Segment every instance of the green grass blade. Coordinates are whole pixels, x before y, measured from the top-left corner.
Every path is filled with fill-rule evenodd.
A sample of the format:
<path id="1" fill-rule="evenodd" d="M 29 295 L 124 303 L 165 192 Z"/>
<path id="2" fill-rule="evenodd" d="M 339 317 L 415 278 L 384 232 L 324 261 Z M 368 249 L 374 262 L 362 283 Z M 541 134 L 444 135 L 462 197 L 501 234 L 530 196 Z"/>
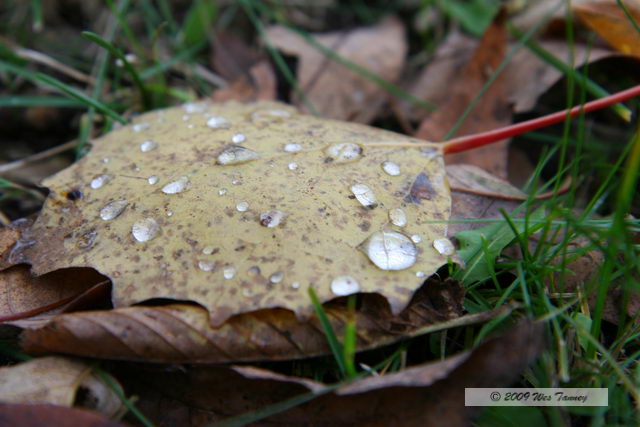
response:
<path id="1" fill-rule="evenodd" d="M 118 397 L 127 408 L 137 419 L 140 423 L 146 427 L 152 427 L 155 425 L 137 409 L 131 400 L 127 398 L 124 391 L 120 385 L 115 381 L 111 375 L 104 370 L 96 366 L 95 365 L 94 371 L 97 375 Z"/>
<path id="2" fill-rule="evenodd" d="M 0 97 L 0 107 L 32 107 L 43 106 L 65 108 L 81 108 L 86 107 L 84 103 L 74 99 L 58 97 L 20 96 L 11 96 L 7 97 Z"/>
<path id="3" fill-rule="evenodd" d="M 347 372 L 343 358 L 344 350 L 342 345 L 338 340 L 336 335 L 323 307 L 318 298 L 314 290 L 310 287 L 308 290 L 309 295 L 314 309 L 322 327 L 329 345 L 336 361 L 342 377 L 347 377 Z"/>
<path id="4" fill-rule="evenodd" d="M 180 44 L 183 49 L 206 40 L 208 34 L 212 29 L 214 25 L 214 20 L 217 13 L 217 2 L 210 0 L 195 0 L 188 12 L 179 36 Z"/>
<path id="5" fill-rule="evenodd" d="M 345 325 L 343 344 L 343 358 L 347 377 L 351 378 L 357 376 L 357 371 L 355 367 L 355 356 L 357 343 L 356 322 L 356 296 L 354 295 L 349 296 L 347 305 L 348 319 Z"/>

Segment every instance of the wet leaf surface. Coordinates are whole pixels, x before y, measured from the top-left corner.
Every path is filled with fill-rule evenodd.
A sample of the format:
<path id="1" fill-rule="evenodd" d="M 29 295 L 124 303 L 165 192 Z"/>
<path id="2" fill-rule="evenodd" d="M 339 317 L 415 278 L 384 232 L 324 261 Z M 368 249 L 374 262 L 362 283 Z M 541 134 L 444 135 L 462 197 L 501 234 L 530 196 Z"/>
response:
<path id="1" fill-rule="evenodd" d="M 360 292 L 384 294 L 396 314 L 405 307 L 421 281 L 416 272 L 429 276 L 448 259 L 433 248 L 432 241 L 445 237 L 445 223 L 425 223 L 425 219 L 448 220 L 451 200 L 441 157 L 436 149 L 410 148 L 415 139 L 359 125 L 304 116 L 281 104 L 202 104 L 187 105 L 142 115 L 132 124 L 93 142 L 94 147 L 88 156 L 43 183 L 52 190 L 40 216 L 24 240 L 30 243 L 12 249 L 13 259 L 30 260 L 37 275 L 66 267 L 92 267 L 112 279 L 114 304 L 119 307 L 157 297 L 199 302 L 209 310 L 212 324 L 221 325 L 230 315 L 276 307 L 291 309 L 301 317 L 312 313 L 306 289 L 313 285 L 322 302 L 335 298 L 330 286 L 334 278 L 347 275 L 357 279 Z M 412 239 L 389 250 L 383 242 L 362 252 L 362 244 L 384 229 Z M 417 177 L 431 185 L 428 204 L 405 201 Z M 365 184 L 376 197 L 376 205 L 363 206 L 352 193 L 352 185 Z M 406 227 L 389 226 L 389 210 L 402 209 L 408 218 Z M 264 226 L 261 216 L 274 210 L 282 211 L 285 219 L 276 227 Z M 91 188 L 90 182 L 105 173 L 114 177 L 98 189 Z M 384 161 L 398 164 L 401 173 L 390 176 L 383 168 Z M 101 215 L 116 202 L 125 207 L 117 214 Z M 158 145 L 152 152 L 140 149 L 147 140 Z M 302 151 L 285 151 L 286 144 L 300 144 Z M 382 255 L 394 263 L 375 263 Z M 243 138 L 242 146 L 231 141 Z"/>

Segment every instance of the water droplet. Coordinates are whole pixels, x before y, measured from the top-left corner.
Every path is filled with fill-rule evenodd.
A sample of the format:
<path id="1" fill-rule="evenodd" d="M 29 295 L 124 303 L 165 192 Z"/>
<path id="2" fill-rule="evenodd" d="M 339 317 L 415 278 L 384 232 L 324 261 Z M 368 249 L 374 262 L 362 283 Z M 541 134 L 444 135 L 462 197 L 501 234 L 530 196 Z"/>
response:
<path id="1" fill-rule="evenodd" d="M 295 289 L 299 289 L 300 287 L 300 283 L 298 282 L 293 282 L 291 285 L 292 288 Z"/>
<path id="2" fill-rule="evenodd" d="M 294 152 L 298 152 L 302 150 L 303 148 L 300 144 L 294 143 L 289 143 L 284 146 L 284 151 L 293 153 Z"/>
<path id="3" fill-rule="evenodd" d="M 190 182 L 187 177 L 183 176 L 177 180 L 170 183 L 166 185 L 162 188 L 162 192 L 166 194 L 175 194 L 180 193 L 184 191 L 189 188 Z"/>
<path id="4" fill-rule="evenodd" d="M 397 226 L 399 227 L 403 227 L 407 225 L 407 218 L 405 213 L 404 210 L 400 209 L 401 208 L 397 208 L 395 209 L 391 209 L 388 214 L 390 220 L 392 224 Z"/>
<path id="5" fill-rule="evenodd" d="M 140 132 L 149 129 L 150 126 L 149 123 L 145 122 L 141 122 L 141 123 L 134 124 L 131 129 L 135 132 Z"/>
<path id="6" fill-rule="evenodd" d="M 99 215 L 101 219 L 106 221 L 114 219 L 120 215 L 124 211 L 128 204 L 128 202 L 124 200 L 114 201 L 107 204 L 101 209 Z"/>
<path id="7" fill-rule="evenodd" d="M 143 152 L 149 152 L 156 149 L 159 146 L 156 142 L 149 140 L 143 142 L 140 146 L 140 151 Z"/>
<path id="8" fill-rule="evenodd" d="M 260 214 L 260 224 L 267 227 L 272 228 L 277 227 L 281 222 L 284 219 L 285 215 L 282 211 L 276 210 L 272 210 L 268 212 L 264 212 Z"/>
<path id="9" fill-rule="evenodd" d="M 455 254 L 455 247 L 449 239 L 445 238 L 442 238 L 433 240 L 433 247 L 442 255 L 449 256 Z"/>
<path id="10" fill-rule="evenodd" d="M 356 184 L 351 187 L 351 191 L 352 191 L 356 198 L 362 205 L 366 207 L 373 208 L 377 205 L 376 201 L 376 197 L 372 190 L 368 186 L 364 184 Z"/>
<path id="11" fill-rule="evenodd" d="M 246 140 L 246 136 L 242 133 L 237 133 L 233 135 L 231 139 L 233 143 L 241 143 L 245 141 Z"/>
<path id="12" fill-rule="evenodd" d="M 185 121 L 191 120 L 190 119 L 191 117 L 187 114 L 186 114 L 182 116 L 182 120 Z"/>
<path id="13" fill-rule="evenodd" d="M 272 116 L 277 117 L 283 118 L 287 118 L 291 116 L 291 114 L 289 111 L 281 109 L 271 109 L 266 112 L 266 113 Z"/>
<path id="14" fill-rule="evenodd" d="M 207 245 L 202 249 L 202 253 L 206 255 L 210 255 L 214 252 L 215 248 L 215 247 L 211 245 Z"/>
<path id="15" fill-rule="evenodd" d="M 256 152 L 247 148 L 237 145 L 233 146 L 229 146 L 220 153 L 217 158 L 217 163 L 221 165 L 239 164 L 260 158 L 260 155 Z"/>
<path id="16" fill-rule="evenodd" d="M 205 112 L 207 108 L 207 104 L 205 103 L 186 103 L 182 105 L 182 107 L 184 111 L 190 114 L 194 114 L 201 113 Z"/>
<path id="17" fill-rule="evenodd" d="M 412 234 L 411 239 L 414 243 L 418 243 L 422 241 L 422 240 L 421 236 L 417 235 L 413 235 Z"/>
<path id="18" fill-rule="evenodd" d="M 90 186 L 93 189 L 98 189 L 105 185 L 108 182 L 113 178 L 113 175 L 104 174 L 96 177 L 91 181 Z"/>
<path id="19" fill-rule="evenodd" d="M 360 158 L 363 150 L 359 145 L 351 143 L 342 143 L 338 144 L 334 144 L 328 147 L 324 152 L 330 157 L 331 161 L 338 163 L 345 163 L 354 161 Z"/>
<path id="20" fill-rule="evenodd" d="M 132 227 L 132 234 L 135 239 L 139 242 L 146 242 L 152 240 L 156 236 L 160 229 L 158 223 L 152 218 L 145 218 L 135 222 Z"/>
<path id="21" fill-rule="evenodd" d="M 150 176 L 147 180 L 150 185 L 154 185 L 158 182 L 159 178 L 157 175 L 152 175 L 154 176 Z"/>
<path id="22" fill-rule="evenodd" d="M 194 125 L 192 124 L 188 124 L 187 127 L 189 129 L 193 129 L 194 127 Z"/>
<path id="23" fill-rule="evenodd" d="M 271 283 L 279 283 L 283 280 L 284 276 L 284 272 L 276 272 L 272 274 L 269 279 Z"/>
<path id="24" fill-rule="evenodd" d="M 106 164 L 110 162 L 110 158 L 106 157 L 102 159 L 102 163 Z"/>
<path id="25" fill-rule="evenodd" d="M 225 129 L 230 127 L 230 122 L 225 118 L 218 116 L 213 116 L 208 119 L 206 123 L 208 127 L 215 129 Z"/>
<path id="26" fill-rule="evenodd" d="M 390 161 L 386 161 L 381 164 L 383 169 L 388 175 L 393 176 L 398 176 L 400 173 L 400 166 L 395 163 Z"/>
<path id="27" fill-rule="evenodd" d="M 166 212 L 166 216 L 169 217 L 171 217 L 173 215 L 173 211 L 170 210 Z"/>
<path id="28" fill-rule="evenodd" d="M 246 202 L 241 202 L 236 205 L 236 209 L 240 212 L 244 212 L 248 210 L 249 206 L 250 205 Z"/>
<path id="29" fill-rule="evenodd" d="M 208 260 L 200 260 L 198 263 L 198 267 L 203 271 L 211 271 L 214 269 L 215 265 L 216 264 L 212 261 Z"/>
<path id="30" fill-rule="evenodd" d="M 225 267 L 223 271 L 223 275 L 225 279 L 231 279 L 235 276 L 236 272 L 236 269 L 232 267 Z"/>
<path id="31" fill-rule="evenodd" d="M 375 232 L 364 241 L 359 247 L 377 267 L 383 270 L 401 270 L 410 267 L 416 262 L 418 251 L 416 247 L 409 237 L 395 230 L 384 230 Z"/>
<path id="32" fill-rule="evenodd" d="M 76 244 L 77 247 L 83 249 L 92 246 L 97 236 L 97 232 L 92 230 L 92 231 L 87 232 L 82 235 L 78 237 Z"/>
<path id="33" fill-rule="evenodd" d="M 424 277 L 427 275 L 423 272 L 421 271 L 417 271 L 419 272 L 416 272 L 416 277 L 422 278 L 420 277 Z"/>
<path id="34" fill-rule="evenodd" d="M 234 179 L 231 181 L 232 185 L 241 185 L 242 183 L 241 181 L 237 179 Z"/>
<path id="35" fill-rule="evenodd" d="M 288 164 L 288 169 L 290 170 L 294 170 L 298 169 L 298 164 L 294 162 L 292 162 Z"/>
<path id="36" fill-rule="evenodd" d="M 259 267 L 257 266 L 251 266 L 247 271 L 250 276 L 259 276 L 261 273 L 261 271 Z"/>
<path id="37" fill-rule="evenodd" d="M 218 190 L 218 194 L 222 196 L 223 195 L 224 195 L 229 191 L 225 188 L 221 188 L 223 189 Z"/>
<path id="38" fill-rule="evenodd" d="M 359 292 L 360 286 L 356 279 L 351 276 L 339 276 L 334 279 L 331 284 L 331 290 L 335 295 L 342 296 L 350 295 Z"/>

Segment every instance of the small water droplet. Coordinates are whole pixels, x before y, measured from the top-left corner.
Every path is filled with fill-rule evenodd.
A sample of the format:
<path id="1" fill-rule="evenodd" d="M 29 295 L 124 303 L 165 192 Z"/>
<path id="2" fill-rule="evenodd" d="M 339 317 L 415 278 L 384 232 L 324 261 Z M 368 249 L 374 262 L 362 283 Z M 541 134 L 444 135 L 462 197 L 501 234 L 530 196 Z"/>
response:
<path id="1" fill-rule="evenodd" d="M 160 229 L 158 223 L 152 218 L 145 218 L 135 222 L 132 227 L 132 234 L 135 239 L 139 242 L 146 242 L 152 240 L 156 236 Z"/>
<path id="2" fill-rule="evenodd" d="M 268 212 L 264 212 L 260 214 L 260 224 L 267 227 L 272 228 L 277 227 L 281 222 L 285 216 L 284 212 L 277 210 L 272 210 Z"/>
<path id="3" fill-rule="evenodd" d="M 295 289 L 299 289 L 300 287 L 300 283 L 298 282 L 293 282 L 291 285 L 292 288 Z"/>
<path id="4" fill-rule="evenodd" d="M 110 158 L 106 157 L 102 159 L 102 163 L 106 164 L 110 162 Z"/>
<path id="5" fill-rule="evenodd" d="M 411 236 L 411 240 L 415 243 L 418 243 L 422 241 L 422 240 L 421 236 L 415 234 Z"/>
<path id="6" fill-rule="evenodd" d="M 401 208 L 397 208 L 395 209 L 391 209 L 388 214 L 390 220 L 392 224 L 397 226 L 399 227 L 403 227 L 407 225 L 407 218 L 405 213 L 404 210 L 400 209 Z"/>
<path id="7" fill-rule="evenodd" d="M 227 165 L 244 163 L 250 161 L 260 158 L 260 155 L 256 152 L 242 146 L 236 145 L 226 147 L 218 156 L 217 159 L 217 163 L 221 165 Z"/>
<path id="8" fill-rule="evenodd" d="M 97 236 L 97 232 L 92 230 L 92 231 L 87 232 L 77 238 L 76 245 L 79 248 L 83 249 L 92 246 Z"/>
<path id="9" fill-rule="evenodd" d="M 226 118 L 218 116 L 213 116 L 208 119 L 206 123 L 208 127 L 215 129 L 225 129 L 230 127 L 230 123 Z"/>
<path id="10" fill-rule="evenodd" d="M 269 279 L 271 283 L 279 283 L 283 280 L 284 276 L 284 272 L 276 272 L 272 274 Z"/>
<path id="11" fill-rule="evenodd" d="M 214 269 L 215 265 L 214 261 L 208 260 L 199 260 L 198 265 L 199 269 L 203 271 L 211 271 Z"/>
<path id="12" fill-rule="evenodd" d="M 202 253 L 206 255 L 210 255 L 214 252 L 215 248 L 213 245 L 207 245 L 202 249 Z"/>
<path id="13" fill-rule="evenodd" d="M 149 123 L 145 122 L 141 122 L 141 123 L 134 124 L 131 129 L 135 132 L 140 132 L 149 129 L 150 126 Z"/>
<path id="14" fill-rule="evenodd" d="M 377 267 L 383 270 L 401 270 L 410 267 L 416 262 L 418 251 L 416 247 L 409 237 L 395 230 L 381 230 L 374 233 L 365 240 L 359 247 Z"/>
<path id="15" fill-rule="evenodd" d="M 194 125 L 192 124 L 188 124 L 187 127 L 189 129 L 193 129 L 194 127 Z"/>
<path id="16" fill-rule="evenodd" d="M 96 177 L 91 181 L 90 186 L 93 189 L 98 189 L 102 187 L 113 178 L 113 175 L 104 174 Z"/>
<path id="17" fill-rule="evenodd" d="M 296 143 L 289 143 L 284 146 L 284 151 L 293 153 L 294 152 L 298 152 L 302 150 L 303 148 L 300 144 Z"/>
<path id="18" fill-rule="evenodd" d="M 173 216 L 173 211 L 170 210 L 166 212 L 166 216 L 169 217 Z"/>
<path id="19" fill-rule="evenodd" d="M 150 185 L 154 185 L 158 182 L 159 178 L 157 175 L 152 175 L 154 176 L 150 176 L 147 180 Z"/>
<path id="20" fill-rule="evenodd" d="M 143 142 L 140 146 L 140 151 L 143 152 L 149 152 L 155 150 L 158 146 L 158 144 L 154 141 L 148 140 Z"/>
<path id="21" fill-rule="evenodd" d="M 99 215 L 101 219 L 106 221 L 114 219 L 120 215 L 124 211 L 128 204 L 128 202 L 124 200 L 120 200 L 118 201 L 114 201 L 107 204 L 101 209 Z"/>
<path id="22" fill-rule="evenodd" d="M 246 202 L 241 202 L 236 205 L 236 209 L 240 212 L 244 212 L 248 210 L 249 206 L 250 205 Z"/>
<path id="23" fill-rule="evenodd" d="M 241 185 L 242 183 L 241 181 L 237 179 L 234 179 L 231 181 L 232 185 Z"/>
<path id="24" fill-rule="evenodd" d="M 449 256 L 455 254 L 455 247 L 449 239 L 445 238 L 442 238 L 433 240 L 433 247 L 442 255 Z"/>
<path id="25" fill-rule="evenodd" d="M 260 269 L 258 266 L 251 266 L 247 271 L 250 276 L 258 276 L 261 274 L 261 270 Z"/>
<path id="26" fill-rule="evenodd" d="M 288 164 L 288 169 L 290 170 L 294 170 L 298 169 L 298 164 L 294 162 L 292 162 Z"/>
<path id="27" fill-rule="evenodd" d="M 222 196 L 223 195 L 224 195 L 229 191 L 225 188 L 221 188 L 223 189 L 218 190 L 218 194 Z"/>
<path id="28" fill-rule="evenodd" d="M 233 143 L 241 143 L 245 141 L 246 140 L 246 136 L 242 133 L 237 133 L 233 135 L 231 139 Z"/>
<path id="29" fill-rule="evenodd" d="M 194 114 L 201 113 L 205 112 L 207 108 L 207 104 L 205 103 L 186 103 L 182 105 L 182 107 L 184 111 L 190 114 Z"/>
<path id="30" fill-rule="evenodd" d="M 190 182 L 187 177 L 183 176 L 177 180 L 170 183 L 166 185 L 162 188 L 162 192 L 166 194 L 175 194 L 180 193 L 188 189 Z"/>
<path id="31" fill-rule="evenodd" d="M 340 296 L 344 296 L 353 294 L 359 292 L 360 286 L 357 280 L 351 276 L 340 276 L 332 280 L 331 286 L 331 290 L 335 295 Z"/>
<path id="32" fill-rule="evenodd" d="M 364 184 L 356 184 L 351 187 L 351 191 L 352 191 L 356 198 L 362 205 L 366 207 L 373 208 L 377 205 L 376 201 L 376 197 L 372 190 L 368 186 Z"/>
<path id="33" fill-rule="evenodd" d="M 291 116 L 291 114 L 289 111 L 281 109 L 271 109 L 267 111 L 267 114 L 271 115 L 271 116 L 283 118 L 287 118 Z"/>
<path id="34" fill-rule="evenodd" d="M 189 119 L 191 118 L 190 115 L 186 114 L 182 116 L 182 120 L 185 121 L 191 120 Z"/>
<path id="35" fill-rule="evenodd" d="M 362 147 L 356 144 L 350 143 L 331 144 L 324 152 L 330 157 L 331 161 L 338 163 L 344 163 L 351 162 L 357 160 L 361 157 L 362 153 Z"/>
<path id="36" fill-rule="evenodd" d="M 232 267 L 225 267 L 223 271 L 223 275 L 225 279 L 231 279 L 235 276 L 236 272 L 236 269 Z"/>
<path id="37" fill-rule="evenodd" d="M 419 272 L 416 272 L 416 277 L 422 278 L 420 277 L 424 277 L 427 275 L 423 272 L 421 271 L 417 271 Z"/>
<path id="38" fill-rule="evenodd" d="M 398 176 L 400 173 L 400 166 L 395 163 L 390 161 L 386 161 L 382 163 L 382 167 L 383 169 L 388 175 L 393 176 Z"/>

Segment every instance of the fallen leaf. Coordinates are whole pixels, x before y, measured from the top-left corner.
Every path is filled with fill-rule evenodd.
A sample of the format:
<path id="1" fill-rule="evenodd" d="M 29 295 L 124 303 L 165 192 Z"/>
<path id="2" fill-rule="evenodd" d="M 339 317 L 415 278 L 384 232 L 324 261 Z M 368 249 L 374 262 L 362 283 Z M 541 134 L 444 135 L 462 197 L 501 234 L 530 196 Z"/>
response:
<path id="1" fill-rule="evenodd" d="M 573 9 L 580 20 L 595 32 L 611 46 L 624 54 L 640 57 L 640 34 L 624 11 L 615 0 L 596 0 L 598 1 L 582 2 L 573 5 Z M 640 23 L 640 1 L 636 0 L 625 0 L 624 4 L 636 23 Z"/>
<path id="2" fill-rule="evenodd" d="M 213 42 L 213 50 L 212 61 L 213 69 L 225 79 L 231 81 L 235 80 L 241 77 L 248 77 L 249 70 L 255 65 L 264 59 L 257 51 L 246 43 L 238 36 L 228 31 L 220 31 L 216 33 Z"/>
<path id="3" fill-rule="evenodd" d="M 364 378 L 335 389 L 329 389 L 323 384 L 309 380 L 286 376 L 252 367 L 192 367 L 184 371 L 164 371 L 160 374 L 148 367 L 121 367 L 115 375 L 122 377 L 128 391 L 141 396 L 136 406 L 153 421 L 169 420 L 172 425 L 201 425 L 246 413 L 247 418 L 236 418 L 236 422 L 250 422 L 252 411 L 312 392 L 319 396 L 309 402 L 291 408 L 260 421 L 266 425 L 395 425 L 401 420 L 402 425 L 430 425 L 436 418 L 439 424 L 450 426 L 468 426 L 477 409 L 464 406 L 465 387 L 505 387 L 511 385 L 521 371 L 528 366 L 544 348 L 541 324 L 525 322 L 501 336 L 486 341 L 470 352 L 462 353 L 443 360 L 414 366 L 396 373 Z"/>
<path id="4" fill-rule="evenodd" d="M 322 302 L 353 292 L 378 293 L 386 297 L 394 313 L 401 312 L 423 280 L 415 274 L 430 276 L 449 258 L 435 249 L 432 242 L 445 238 L 445 221 L 449 218 L 450 194 L 438 145 L 415 145 L 418 140 L 356 124 L 333 121 L 302 115 L 282 104 L 192 104 L 142 115 L 132 125 L 116 130 L 94 142 L 92 151 L 77 163 L 42 183 L 51 190 L 35 225 L 21 238 L 30 244 L 13 247 L 13 259 L 30 262 L 36 275 L 74 266 L 93 267 L 112 280 L 114 306 L 121 307 L 157 297 L 199 302 L 209 310 L 212 325 L 220 326 L 231 315 L 268 308 L 288 308 L 302 318 L 313 313 L 306 289 L 312 284 Z M 404 200 L 416 178 L 424 174 L 431 186 L 430 200 L 408 203 Z M 407 225 L 390 226 L 389 210 L 402 208 Z M 345 291 L 341 283 L 347 275 L 359 284 Z M 190 120 L 182 120 L 187 111 Z"/>
<path id="5" fill-rule="evenodd" d="M 12 404 L 0 403 L 0 424 L 8 426 L 38 426 L 73 427 L 121 427 L 124 425 L 111 420 L 96 412 L 84 409 L 45 404 Z"/>
<path id="6" fill-rule="evenodd" d="M 501 12 L 485 33 L 473 56 L 462 71 L 448 87 L 449 99 L 423 121 L 415 135 L 419 138 L 434 141 L 442 141 L 453 126 L 501 63 L 505 55 L 507 38 L 504 22 L 504 14 Z M 480 99 L 463 123 L 456 134 L 458 136 L 466 135 L 499 128 L 511 123 L 511 108 L 508 102 L 507 82 L 508 82 L 507 72 L 505 69 Z M 446 156 L 447 163 L 464 163 L 479 166 L 497 177 L 506 178 L 508 141 L 502 141 L 495 144 L 461 153 Z"/>
<path id="7" fill-rule="evenodd" d="M 261 100 L 268 101 L 276 100 L 276 89 L 277 84 L 275 75 L 271 66 L 268 61 L 262 61 L 250 68 L 248 75 L 241 75 L 227 86 L 217 90 L 210 96 L 213 101 L 220 102 L 231 100 L 242 102 L 248 102 Z"/>
<path id="8" fill-rule="evenodd" d="M 267 30 L 266 38 L 273 45 L 287 54 L 297 56 L 299 63 L 297 73 L 300 88 L 308 101 L 324 117 L 363 123 L 369 123 L 376 117 L 386 98 L 386 91 L 361 73 L 338 62 L 307 42 L 298 33 L 281 26 L 274 26 Z M 408 48 L 402 23 L 397 18 L 387 18 L 376 26 L 352 30 L 348 32 L 338 32 L 312 36 L 316 42 L 333 51 L 339 56 L 344 58 L 386 81 L 393 82 L 398 78 L 403 68 Z M 294 91 L 292 95 L 295 104 L 308 113 L 306 102 Z"/>
<path id="9" fill-rule="evenodd" d="M 492 197 L 510 200 L 526 200 L 528 195 L 504 180 L 498 178 L 490 174 L 477 166 L 464 164 L 446 166 L 447 175 L 449 182 L 450 188 L 454 190 Z"/>
<path id="10" fill-rule="evenodd" d="M 121 410 L 122 404 L 116 393 L 95 376 L 90 365 L 80 361 L 63 357 L 51 356 L 31 360 L 14 365 L 0 368 L 0 402 L 9 403 L 45 403 L 70 407 L 78 400 L 78 392 L 81 388 L 87 396 L 83 401 L 85 405 L 107 416 L 113 416 Z"/>

